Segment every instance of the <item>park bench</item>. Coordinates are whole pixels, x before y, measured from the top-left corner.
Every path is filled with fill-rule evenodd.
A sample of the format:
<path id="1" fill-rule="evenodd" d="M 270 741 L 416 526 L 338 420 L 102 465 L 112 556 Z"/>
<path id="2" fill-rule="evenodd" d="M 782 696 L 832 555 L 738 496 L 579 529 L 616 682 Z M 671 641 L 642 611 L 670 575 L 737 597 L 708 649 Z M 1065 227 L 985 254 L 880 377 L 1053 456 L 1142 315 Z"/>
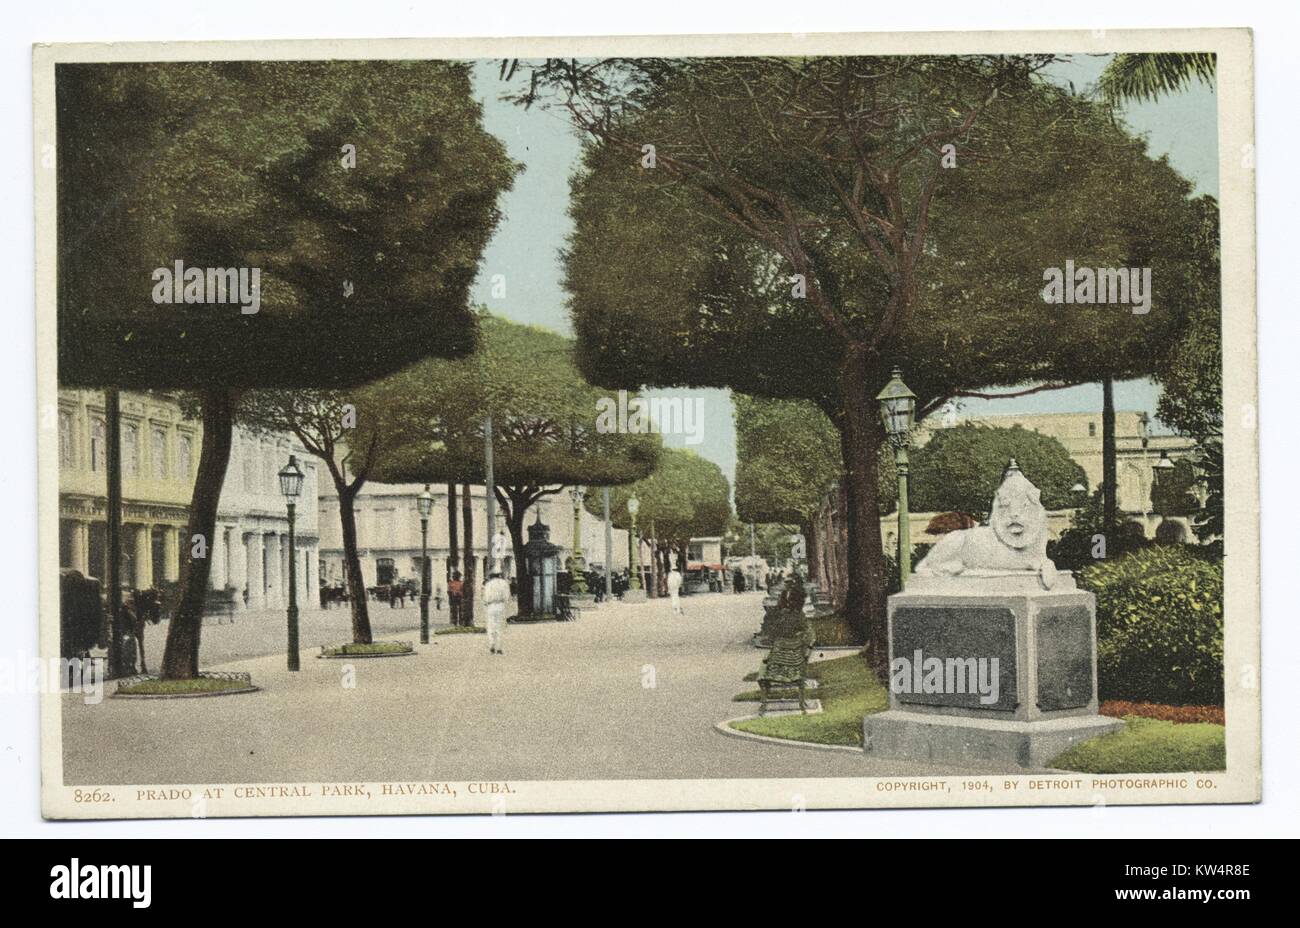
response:
<path id="1" fill-rule="evenodd" d="M 760 714 L 765 713 L 773 691 L 797 689 L 800 709 L 805 715 L 807 711 L 806 694 L 806 675 L 808 659 L 815 643 L 815 635 L 810 625 L 802 624 L 794 629 L 787 624 L 774 639 L 768 655 L 764 660 L 758 678 L 761 693 Z"/>
<path id="2" fill-rule="evenodd" d="M 554 595 L 554 608 L 557 621 L 575 621 L 578 616 L 571 599 L 568 594 L 558 593 Z"/>

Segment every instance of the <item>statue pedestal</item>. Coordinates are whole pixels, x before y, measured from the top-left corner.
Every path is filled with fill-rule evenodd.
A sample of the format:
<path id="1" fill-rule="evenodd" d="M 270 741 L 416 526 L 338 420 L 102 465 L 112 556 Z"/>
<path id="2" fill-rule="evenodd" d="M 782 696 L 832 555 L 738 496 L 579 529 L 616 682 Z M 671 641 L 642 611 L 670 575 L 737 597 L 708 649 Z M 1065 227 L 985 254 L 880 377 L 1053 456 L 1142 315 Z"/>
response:
<path id="1" fill-rule="evenodd" d="M 889 597 L 890 709 L 864 718 L 864 750 L 875 755 L 941 763 L 990 763 L 1039 768 L 1076 743 L 1123 728 L 1123 722 L 1097 715 L 1095 597 L 1077 589 L 1070 574 L 1061 571 L 1052 589 L 1044 589 L 1036 571 L 969 571 L 957 576 L 912 576 L 906 591 Z"/>

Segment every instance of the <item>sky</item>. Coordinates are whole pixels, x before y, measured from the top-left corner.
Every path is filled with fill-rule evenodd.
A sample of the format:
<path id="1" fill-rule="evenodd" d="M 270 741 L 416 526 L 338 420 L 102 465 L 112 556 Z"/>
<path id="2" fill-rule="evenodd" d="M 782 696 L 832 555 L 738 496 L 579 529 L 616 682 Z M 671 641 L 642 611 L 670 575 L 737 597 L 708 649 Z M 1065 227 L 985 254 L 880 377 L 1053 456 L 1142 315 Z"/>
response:
<path id="1" fill-rule="evenodd" d="M 498 61 L 478 61 L 474 73 L 475 92 L 483 105 L 485 128 L 503 141 L 510 156 L 525 167 L 499 205 L 504 217 L 484 253 L 472 298 L 495 314 L 571 335 L 561 255 L 572 226 L 567 211 L 570 177 L 578 165 L 582 142 L 561 115 L 537 107 L 527 110 L 499 99 L 510 86 L 500 81 Z M 1195 185 L 1194 195 L 1218 195 L 1217 101 L 1212 89 L 1196 82 L 1181 92 L 1152 102 L 1127 105 L 1122 114 L 1133 130 L 1148 137 L 1152 156 L 1167 155 L 1174 168 Z M 736 451 L 731 401 L 727 390 L 650 390 L 652 395 L 702 399 L 703 424 L 692 436 L 664 435 L 665 446 L 688 447 L 720 466 L 734 487 Z M 1101 385 L 1095 384 L 1015 398 L 993 400 L 969 399 L 960 402 L 959 417 L 1040 412 L 1096 411 L 1101 408 Z M 1048 78 L 1083 90 L 1093 85 L 1109 57 L 1078 55 L 1050 67 Z M 1116 409 L 1154 413 L 1159 387 L 1146 379 L 1115 384 Z"/>

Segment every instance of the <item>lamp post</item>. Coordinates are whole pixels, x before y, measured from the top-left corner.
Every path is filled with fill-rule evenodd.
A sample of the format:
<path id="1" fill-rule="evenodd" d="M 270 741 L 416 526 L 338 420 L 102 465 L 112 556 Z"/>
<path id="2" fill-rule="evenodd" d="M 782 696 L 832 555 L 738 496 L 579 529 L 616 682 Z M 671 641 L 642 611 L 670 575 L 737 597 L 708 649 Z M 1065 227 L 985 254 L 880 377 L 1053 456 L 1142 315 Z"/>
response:
<path id="1" fill-rule="evenodd" d="M 1077 482 L 1071 487 L 1070 492 L 1075 503 L 1076 510 L 1082 509 L 1086 498 L 1087 490 L 1086 486 L 1081 482 Z"/>
<path id="2" fill-rule="evenodd" d="M 902 381 L 900 368 L 894 367 L 891 373 L 891 379 L 876 397 L 880 405 L 882 420 L 888 440 L 894 449 L 899 482 L 898 501 L 899 520 L 898 537 L 898 556 L 900 589 L 905 589 L 911 569 L 910 528 L 908 493 L 909 460 L 907 447 L 910 433 L 914 423 L 916 396 Z"/>
<path id="3" fill-rule="evenodd" d="M 295 501 L 301 491 L 304 475 L 297 465 L 296 456 L 291 454 L 288 463 L 278 474 L 281 490 L 287 501 L 289 559 L 289 593 L 287 613 L 287 670 L 292 671 L 300 671 L 299 647 L 299 622 L 296 587 Z"/>
<path id="4" fill-rule="evenodd" d="M 629 536 L 630 554 L 630 565 L 633 571 L 632 588 L 638 591 L 642 589 L 642 582 L 640 566 L 639 541 L 637 534 L 637 514 L 639 510 L 639 499 L 634 495 L 627 500 L 627 510 L 631 519 L 631 528 Z"/>
<path id="5" fill-rule="evenodd" d="M 571 582 L 570 586 L 571 592 L 578 594 L 588 594 L 588 590 L 585 577 L 581 537 L 581 522 L 582 504 L 586 493 L 582 486 L 574 486 L 569 489 L 573 505 L 573 536 Z"/>
<path id="6" fill-rule="evenodd" d="M 420 568 L 421 572 L 420 585 L 420 640 L 423 645 L 429 643 L 429 566 L 427 548 L 427 536 L 428 522 L 433 506 L 434 499 L 430 491 L 430 487 L 427 483 L 417 498 L 417 505 L 420 516 L 421 530 L 421 554 Z"/>

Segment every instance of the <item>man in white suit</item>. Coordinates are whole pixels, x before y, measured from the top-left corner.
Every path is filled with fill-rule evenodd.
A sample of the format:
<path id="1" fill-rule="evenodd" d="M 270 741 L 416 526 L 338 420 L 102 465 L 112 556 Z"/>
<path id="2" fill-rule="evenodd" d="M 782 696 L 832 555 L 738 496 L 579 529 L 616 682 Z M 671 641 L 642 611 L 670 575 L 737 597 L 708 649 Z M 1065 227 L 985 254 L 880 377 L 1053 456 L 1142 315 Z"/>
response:
<path id="1" fill-rule="evenodd" d="M 503 579 L 499 568 L 494 565 L 490 578 L 484 586 L 482 599 L 485 607 L 487 634 L 490 652 L 494 654 L 503 654 L 502 645 L 502 635 L 505 622 L 505 613 L 510 597 L 509 584 Z"/>

